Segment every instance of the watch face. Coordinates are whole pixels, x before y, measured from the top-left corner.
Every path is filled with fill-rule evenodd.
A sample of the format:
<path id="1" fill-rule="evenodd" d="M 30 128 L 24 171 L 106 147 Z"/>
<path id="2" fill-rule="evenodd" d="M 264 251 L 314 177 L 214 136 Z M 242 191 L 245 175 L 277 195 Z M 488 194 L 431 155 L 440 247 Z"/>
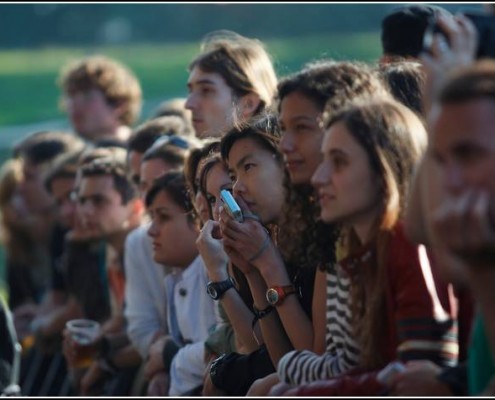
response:
<path id="1" fill-rule="evenodd" d="M 207 284 L 207 292 L 211 298 L 216 299 L 218 298 L 218 293 L 214 286 L 209 284 L 208 286 Z"/>
<path id="2" fill-rule="evenodd" d="M 277 291 L 275 289 L 271 288 L 267 290 L 266 294 L 266 298 L 269 304 L 273 305 L 277 303 L 279 299 L 279 295 Z"/>

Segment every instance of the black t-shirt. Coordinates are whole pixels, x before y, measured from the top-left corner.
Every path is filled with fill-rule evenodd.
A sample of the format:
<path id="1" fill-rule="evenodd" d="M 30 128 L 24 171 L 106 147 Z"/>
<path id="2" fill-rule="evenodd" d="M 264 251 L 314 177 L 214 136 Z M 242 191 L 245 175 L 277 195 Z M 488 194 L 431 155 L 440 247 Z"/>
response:
<path id="1" fill-rule="evenodd" d="M 108 282 L 106 272 L 106 249 L 103 241 L 73 241 L 69 240 L 67 243 L 67 250 L 64 255 L 62 260 L 66 283 L 68 293 L 74 295 L 83 308 L 84 313 L 86 318 L 92 319 L 100 322 L 108 319 L 111 314 L 110 296 Z"/>
<path id="2" fill-rule="evenodd" d="M 53 230 L 50 243 L 51 271 L 51 289 L 66 292 L 66 283 L 63 268 L 63 264 L 62 260 L 63 256 L 66 246 L 65 236 L 68 230 L 64 228 L 59 224 L 56 224 Z"/>

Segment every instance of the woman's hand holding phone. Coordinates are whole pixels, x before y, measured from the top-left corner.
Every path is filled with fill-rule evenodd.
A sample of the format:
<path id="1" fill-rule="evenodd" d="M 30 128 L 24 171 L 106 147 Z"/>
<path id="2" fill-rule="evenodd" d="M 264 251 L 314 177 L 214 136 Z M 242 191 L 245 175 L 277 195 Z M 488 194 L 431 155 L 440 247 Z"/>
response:
<path id="1" fill-rule="evenodd" d="M 231 258 L 236 257 L 241 256 L 244 263 L 250 265 L 250 270 L 255 266 L 258 270 L 266 261 L 266 256 L 274 246 L 267 231 L 261 223 L 255 214 L 253 214 L 241 197 L 237 201 L 241 209 L 245 220 L 241 223 L 233 220 L 226 210 L 222 209 L 220 213 L 220 225 L 225 247 L 232 260 L 238 267 L 242 269 L 240 265 Z"/>
<path id="2" fill-rule="evenodd" d="M 196 245 L 208 271 L 209 278 L 213 281 L 222 281 L 228 278 L 227 263 L 228 265 L 229 258 L 224 249 L 220 231 L 220 227 L 218 222 L 209 219 L 204 225 L 196 241 Z"/>

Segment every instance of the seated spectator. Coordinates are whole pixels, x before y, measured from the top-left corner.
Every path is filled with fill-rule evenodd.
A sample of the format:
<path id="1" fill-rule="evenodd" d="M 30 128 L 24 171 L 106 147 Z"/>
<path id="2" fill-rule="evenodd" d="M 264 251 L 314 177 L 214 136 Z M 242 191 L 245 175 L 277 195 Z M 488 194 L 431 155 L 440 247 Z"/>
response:
<path id="1" fill-rule="evenodd" d="M 457 345 L 454 321 L 451 317 L 447 286 L 434 279 L 425 250 L 409 243 L 404 235 L 401 221 L 409 180 L 426 144 L 426 133 L 420 120 L 405 106 L 390 100 L 376 100 L 362 105 L 355 105 L 333 116 L 328 123 L 322 147 L 323 160 L 311 180 L 318 190 L 322 220 L 338 222 L 341 227 L 339 261 L 327 272 L 327 352 L 322 356 L 306 351 L 290 352 L 280 360 L 277 371 L 283 383 L 275 386 L 271 393 L 283 393 L 287 395 L 368 395 L 380 393 L 385 387 L 375 379 L 377 372 L 392 360 L 428 359 L 440 365 L 453 365 L 457 360 Z M 429 335 L 420 337 L 425 346 L 417 346 L 417 324 L 421 324 Z M 423 140 L 421 144 L 415 139 L 421 131 Z M 287 382 L 300 386 L 288 390 Z"/>
<path id="2" fill-rule="evenodd" d="M 151 223 L 148 232 L 153 244 L 153 257 L 157 263 L 174 267 L 173 271 L 164 278 L 167 296 L 167 316 L 169 336 L 163 338 L 163 365 L 169 379 L 167 395 L 175 396 L 186 393 L 202 383 L 204 371 L 204 343 L 209 331 L 217 323 L 213 302 L 204 289 L 207 282 L 206 270 L 196 248 L 196 241 L 199 231 L 192 204 L 186 193 L 183 173 L 171 171 L 156 180 L 153 186 L 146 195 L 146 206 L 151 219 Z M 186 373 L 174 374 L 182 370 Z"/>
<path id="3" fill-rule="evenodd" d="M 155 119 L 164 116 L 177 116 L 183 119 L 192 130 L 192 116 L 191 111 L 185 108 L 186 98 L 173 98 L 173 99 L 162 102 L 157 108 L 152 115 L 151 119 Z"/>
<path id="4" fill-rule="evenodd" d="M 105 275 L 109 289 L 106 293 L 110 296 L 107 300 L 111 305 L 110 316 L 102 321 L 102 336 L 97 342 L 99 347 L 98 360 L 94 360 L 82 377 L 80 387 L 80 394 L 99 393 L 109 377 L 115 377 L 105 392 L 116 395 L 128 393 L 135 373 L 141 361 L 139 355 L 130 343 L 125 331 L 124 307 L 125 287 L 125 278 L 123 262 L 126 235 L 140 224 L 143 210 L 141 201 L 126 176 L 125 159 L 126 151 L 115 151 L 113 156 L 97 158 L 82 166 L 80 181 L 77 186 L 77 198 L 80 209 L 80 217 L 90 237 L 104 240 L 108 247 Z M 84 305 L 88 305 L 88 300 L 93 295 L 87 291 L 97 277 L 91 274 L 100 275 L 95 270 L 92 274 L 89 264 L 84 270 L 75 270 L 73 265 L 68 273 L 72 290 Z M 74 366 L 74 361 L 80 349 L 69 335 L 65 335 L 64 352 L 70 366 Z M 105 304 L 93 304 L 97 307 L 101 307 Z M 92 316 L 85 314 L 87 318 Z"/>
<path id="5" fill-rule="evenodd" d="M 71 151 L 81 151 L 84 145 L 83 141 L 76 136 L 66 132 L 48 131 L 40 131 L 30 135 L 15 145 L 14 152 L 22 161 L 22 168 L 23 178 L 19 188 L 19 193 L 26 207 L 25 211 L 30 220 L 30 233 L 36 242 L 34 247 L 43 252 L 45 260 L 33 265 L 30 271 L 25 271 L 25 277 L 18 277 L 24 281 L 21 285 L 31 281 L 38 290 L 37 294 L 31 293 L 28 298 L 20 301 L 23 306 L 13 306 L 14 318 L 17 324 L 19 319 L 29 320 L 29 324 L 35 316 L 54 309 L 63 303 L 65 294 L 54 287 L 51 282 L 54 278 L 53 264 L 60 256 L 63 249 L 55 247 L 60 243 L 61 235 L 57 212 L 57 206 L 53 197 L 44 185 L 44 176 L 52 167 L 57 157 Z M 25 248 L 24 252 L 32 252 L 31 248 Z M 15 282 L 11 281 L 11 288 L 17 286 Z M 12 295 L 12 301 L 17 294 L 13 290 Z M 11 271 L 14 277 L 17 272 Z"/>
<path id="6" fill-rule="evenodd" d="M 74 131 L 83 138 L 91 142 L 95 142 L 102 139 L 116 139 L 123 142 L 127 141 L 131 133 L 130 128 L 139 117 L 142 99 L 141 87 L 138 80 L 129 69 L 117 61 L 101 55 L 95 55 L 86 57 L 66 65 L 61 70 L 58 83 L 62 91 L 62 107 L 67 112 Z"/>
<path id="7" fill-rule="evenodd" d="M 279 232 L 278 239 L 285 258 L 301 268 L 316 268 L 312 308 L 312 325 L 307 325 L 303 328 L 300 320 L 292 326 L 286 325 L 288 330 L 294 330 L 293 337 L 306 338 L 306 346 L 293 346 L 321 353 L 325 351 L 325 330 L 326 265 L 335 261 L 335 250 L 336 230 L 334 225 L 322 223 L 319 216 L 320 210 L 310 179 L 322 159 L 321 147 L 324 131 L 322 123 L 325 116 L 332 115 L 345 105 L 359 98 L 386 95 L 386 91 L 380 81 L 367 65 L 354 62 L 336 62 L 328 60 L 322 60 L 307 65 L 303 70 L 282 79 L 278 85 L 279 117 L 282 133 L 280 147 L 293 185 L 288 196 L 294 199 L 297 208 L 284 213 L 284 229 Z M 248 395 L 266 395 L 268 390 L 279 380 L 275 373 L 263 379 L 259 380 L 251 386 Z"/>
<path id="8" fill-rule="evenodd" d="M 144 360 L 152 357 L 152 347 L 160 338 L 168 333 L 166 318 L 166 296 L 163 281 L 165 274 L 169 269 L 153 261 L 153 251 L 147 232 L 149 224 L 146 219 L 141 226 L 129 234 L 126 241 L 125 261 L 126 277 L 126 306 L 125 313 L 128 323 L 127 332 L 132 342 Z M 134 130 L 128 145 L 128 153 L 127 158 L 128 174 L 134 185 L 139 190 L 143 200 L 154 179 L 171 169 L 182 168 L 186 157 L 189 153 L 189 148 L 193 146 L 194 138 L 192 128 L 177 116 L 165 116 L 143 123 Z M 165 394 L 153 392 L 158 377 L 150 376 L 145 373 L 145 378 L 149 381 L 148 390 L 155 395 Z M 166 137 L 160 144 L 159 139 Z M 146 161 L 142 158 L 146 155 Z M 161 360 L 161 348 L 159 352 Z"/>
<path id="9" fill-rule="evenodd" d="M 242 36 L 234 32 L 222 30 L 209 33 L 202 42 L 200 54 L 190 63 L 189 68 L 190 73 L 187 84 L 189 92 L 185 107 L 192 112 L 192 120 L 197 138 L 221 137 L 233 126 L 244 121 L 270 107 L 275 94 L 277 78 L 269 55 L 260 41 Z"/>
<path id="10" fill-rule="evenodd" d="M 492 208 L 494 183 L 491 166 L 494 162 L 493 135 L 495 72 L 495 62 L 486 60 L 459 69 L 447 80 L 438 97 L 438 112 L 432 119 L 432 148 L 433 160 L 441 172 L 437 184 L 441 184 L 445 191 L 432 216 L 433 232 L 436 239 L 434 243 L 443 249 L 462 266 L 473 296 L 478 303 L 479 313 L 474 323 L 470 347 L 468 351 L 468 395 L 481 395 L 495 375 L 494 361 L 495 347 L 495 337 L 493 305 L 493 285 L 495 278 L 493 273 L 494 251 L 493 213 Z"/>
<path id="11" fill-rule="evenodd" d="M 411 61 L 400 61 L 392 63 L 382 64 L 378 67 L 378 72 L 393 97 L 416 113 L 419 117 L 423 118 L 423 109 L 422 102 L 425 78 L 425 74 L 420 63 Z"/>
<path id="12" fill-rule="evenodd" d="M 19 192 L 19 187 L 23 178 L 22 171 L 22 161 L 18 159 L 9 159 L 3 163 L 0 172 L 0 193 L 1 231 L 2 244 L 5 250 L 6 276 L 5 286 L 10 304 L 17 306 L 28 299 L 34 307 L 40 296 L 36 294 L 37 290 L 31 278 L 25 276 L 24 279 L 17 279 L 13 280 L 8 278 L 9 273 L 19 274 L 23 271 L 28 271 L 41 260 L 39 246 L 33 235 L 26 204 Z M 30 318 L 23 326 L 17 326 L 21 340 L 29 332 Z M 12 283 L 18 282 L 19 286 Z M 32 251 L 24 251 L 28 248 Z"/>
<path id="13" fill-rule="evenodd" d="M 254 349 L 247 355 L 233 353 L 226 355 L 213 363 L 205 383 L 204 393 L 209 395 L 223 391 L 230 395 L 245 394 L 253 381 L 274 371 L 273 360 L 281 356 L 291 345 L 286 333 L 273 304 L 267 303 L 265 293 L 269 287 L 287 286 L 299 296 L 287 296 L 286 301 L 280 300 L 289 312 L 293 313 L 295 318 L 302 318 L 302 322 L 310 321 L 312 291 L 315 268 L 300 269 L 288 266 L 280 257 L 276 242 L 277 233 L 284 228 L 279 225 L 285 207 L 291 208 L 292 204 L 286 202 L 288 179 L 278 147 L 280 132 L 273 116 L 269 115 L 252 120 L 244 126 L 231 129 L 222 140 L 222 157 L 227 164 L 234 184 L 232 188 L 245 216 L 244 222 L 235 222 L 235 228 L 230 228 L 231 219 L 222 210 L 220 222 L 209 221 L 203 230 L 201 248 L 205 251 L 204 258 L 216 263 L 207 267 L 216 279 L 229 276 L 226 264 L 216 257 L 213 250 L 218 239 L 214 234 L 214 230 L 223 225 L 229 231 L 228 236 L 222 228 L 222 241 L 227 254 L 234 265 L 241 270 L 248 283 L 255 305 L 243 303 L 238 292 L 229 290 L 219 299 L 242 343 Z M 232 240 L 231 229 L 240 229 L 245 233 L 236 241 Z M 241 312 L 252 317 L 239 318 Z M 254 329 L 255 343 L 250 333 Z M 270 256 L 264 259 L 266 249 Z M 265 265 L 267 269 L 262 271 L 260 265 Z M 269 276 L 268 270 L 273 270 L 274 274 Z"/>
<path id="14" fill-rule="evenodd" d="M 208 138 L 206 139 L 202 139 L 202 147 L 194 149 L 191 151 L 185 163 L 184 172 L 188 189 L 195 211 L 199 218 L 201 225 L 205 224 L 212 216 L 206 199 L 203 193 L 200 189 L 200 173 L 205 162 L 208 158 L 219 151 L 220 143 L 220 139 L 216 138 Z"/>
<path id="15" fill-rule="evenodd" d="M 468 395 L 467 357 L 469 336 L 471 337 L 473 313 L 473 301 L 466 269 L 460 260 L 447 251 L 436 236 L 433 224 L 435 211 L 441 204 L 446 195 L 445 186 L 440 183 L 442 179 L 439 167 L 432 156 L 432 152 L 428 151 L 419 166 L 413 181 L 405 217 L 405 226 L 407 234 L 413 241 L 426 245 L 435 256 L 437 272 L 442 279 L 453 284 L 458 303 L 459 365 L 451 368 L 441 368 L 426 361 L 407 364 L 404 372 L 397 374 L 390 383 L 390 393 L 397 396 L 449 395 Z M 422 59 L 426 73 L 426 81 L 424 102 L 426 115 L 429 116 L 433 105 L 437 103 L 438 91 L 451 71 L 473 61 L 476 45 L 476 32 L 469 20 L 461 16 L 457 16 L 453 19 L 439 18 L 438 25 L 449 38 L 450 46 L 443 47 L 443 52 L 440 48 L 441 37 L 434 37 L 431 54 L 423 54 Z"/>

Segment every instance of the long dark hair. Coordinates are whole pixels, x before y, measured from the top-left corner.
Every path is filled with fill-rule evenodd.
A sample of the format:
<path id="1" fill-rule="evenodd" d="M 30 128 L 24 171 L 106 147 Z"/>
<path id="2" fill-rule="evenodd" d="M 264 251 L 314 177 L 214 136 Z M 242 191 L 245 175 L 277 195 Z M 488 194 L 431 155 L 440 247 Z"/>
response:
<path id="1" fill-rule="evenodd" d="M 360 344 L 362 367 L 375 368 L 383 365 L 382 355 L 377 349 L 381 348 L 380 344 L 388 325 L 392 321 L 387 321 L 385 291 L 387 286 L 386 261 L 390 236 L 398 221 L 402 218 L 409 186 L 414 169 L 426 146 L 426 133 L 420 119 L 409 109 L 396 101 L 388 99 L 384 100 L 377 99 L 373 101 L 355 105 L 335 115 L 329 122 L 330 127 L 337 123 L 343 123 L 351 135 L 367 153 L 371 169 L 378 178 L 381 195 L 380 211 L 372 229 L 369 243 L 375 243 L 374 259 L 367 268 L 355 268 L 352 276 L 351 295 L 351 302 L 354 332 Z M 365 243 L 360 243 L 353 231 L 347 228 L 341 234 L 347 254 L 357 253 Z"/>

